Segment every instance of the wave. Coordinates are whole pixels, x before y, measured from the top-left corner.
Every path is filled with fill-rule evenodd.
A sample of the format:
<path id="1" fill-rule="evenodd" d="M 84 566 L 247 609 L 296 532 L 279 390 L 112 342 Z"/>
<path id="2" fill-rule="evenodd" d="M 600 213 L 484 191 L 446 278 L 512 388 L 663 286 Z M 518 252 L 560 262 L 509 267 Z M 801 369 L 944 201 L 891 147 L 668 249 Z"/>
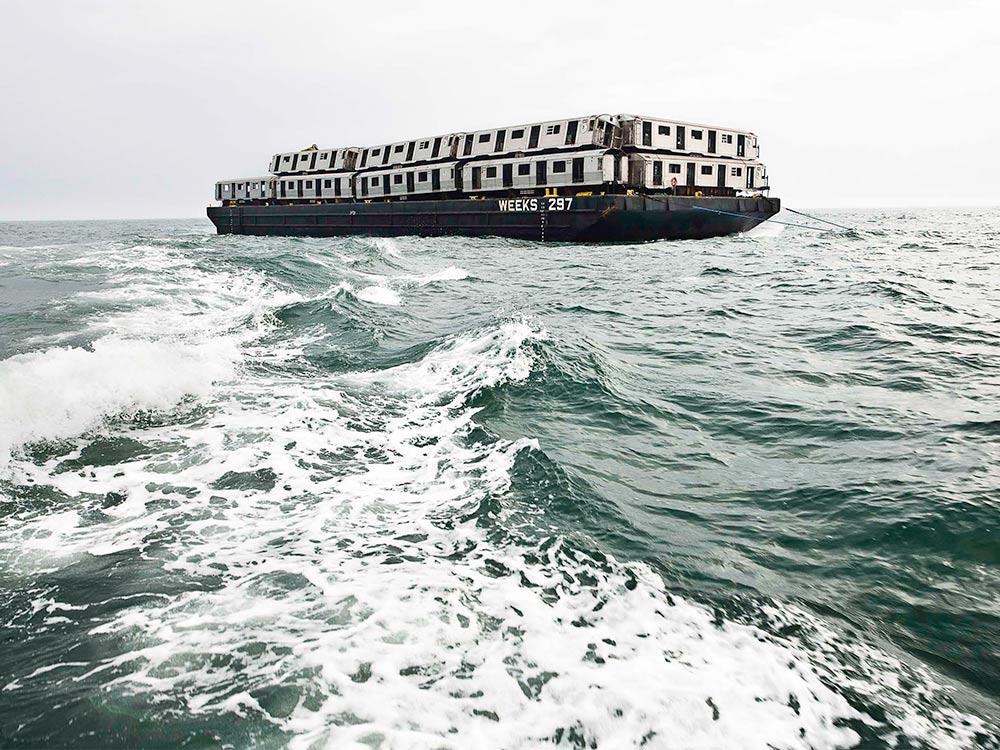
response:
<path id="1" fill-rule="evenodd" d="M 95 340 L 89 349 L 67 347 L 14 356 L 0 363 L 0 469 L 8 463 L 12 449 L 25 443 L 69 437 L 98 427 L 107 416 L 168 409 L 187 396 L 205 396 L 216 382 L 232 378 L 239 355 L 239 348 L 230 340 L 188 344 L 179 342 L 128 340 L 110 336 Z"/>
<path id="2" fill-rule="evenodd" d="M 216 383 L 233 378 L 246 345 L 274 324 L 273 311 L 303 299 L 300 295 L 272 286 L 261 273 L 205 270 L 168 247 L 134 245 L 127 256 L 115 262 L 102 248 L 82 256 L 115 269 L 104 290 L 74 295 L 66 305 L 90 313 L 82 318 L 84 330 L 74 335 L 90 340 L 83 346 L 57 346 L 0 360 L 0 472 L 9 461 L 11 452 L 26 443 L 70 437 L 100 427 L 106 419 L 146 411 L 167 410 L 187 397 L 206 397 Z"/>
<path id="3" fill-rule="evenodd" d="M 402 303 L 402 297 L 399 290 L 411 286 L 422 287 L 445 281 L 468 279 L 468 272 L 463 269 L 455 267 L 449 267 L 440 271 L 422 275 L 409 275 L 405 274 L 393 277 L 376 274 L 357 272 L 352 273 L 365 281 L 377 282 L 358 289 L 351 283 L 345 281 L 336 286 L 335 291 L 344 291 L 363 302 L 380 305 L 397 306 Z"/>
<path id="4" fill-rule="evenodd" d="M 210 421 L 135 432 L 136 439 L 176 451 L 165 488 L 156 467 L 166 458 L 93 468 L 89 476 L 45 472 L 48 481 L 71 497 L 90 485 L 112 488 L 128 500 L 108 510 L 100 524 L 81 525 L 77 515 L 18 517 L 4 531 L 4 547 L 58 536 L 58 547 L 38 546 L 48 568 L 71 554 L 134 554 L 166 560 L 166 570 L 214 583 L 124 608 L 96 623 L 85 609 L 76 616 L 55 599 L 36 606 L 85 628 L 102 658 L 58 670 L 77 686 L 96 685 L 130 703 L 155 702 L 163 693 L 182 697 L 183 711 L 193 716 L 250 715 L 270 724 L 292 747 L 345 746 L 379 737 L 385 747 L 430 746 L 532 747 L 551 740 L 620 748 L 682 736 L 687 746 L 834 747 L 852 745 L 874 728 L 933 741 L 973 732 L 948 715 L 931 722 L 888 700 L 887 716 L 851 704 L 838 686 L 848 677 L 837 660 L 758 626 L 723 619 L 709 608 L 672 594 L 646 565 L 624 563 L 555 531 L 529 507 L 517 507 L 508 487 L 518 455 L 543 449 L 532 439 L 504 440 L 484 433 L 474 420 L 477 393 L 522 382 L 540 366 L 537 351 L 549 334 L 528 320 L 514 320 L 439 341 L 417 360 L 379 371 L 349 373 L 327 383 L 283 377 L 257 378 L 216 394 Z M 12 695 L 49 677 L 54 664 L 41 664 L 3 688 Z M 878 665 L 863 676 L 887 691 L 894 674 Z M 498 534 L 513 513 L 523 516 L 516 534 Z"/>
<path id="5" fill-rule="evenodd" d="M 375 304 L 388 305 L 398 305 L 402 302 L 399 293 L 388 287 L 375 285 L 362 288 L 354 294 L 359 300 Z"/>
<path id="6" fill-rule="evenodd" d="M 451 266 L 437 272 L 415 277 L 410 277 L 416 282 L 418 286 L 425 286 L 436 282 L 469 279 L 469 272 L 459 267 Z"/>
<path id="7" fill-rule="evenodd" d="M 366 242 L 369 246 L 374 248 L 380 253 L 393 258 L 400 258 L 401 252 L 399 243 L 396 239 L 387 237 L 374 237 L 366 239 Z"/>
<path id="8" fill-rule="evenodd" d="M 492 417 L 531 395 L 521 410 L 563 407 L 580 415 L 579 427 L 642 448 L 670 424 L 722 423 L 758 403 L 744 435 L 763 444 L 777 432 L 812 439 L 823 425 L 791 416 L 780 401 L 656 395 L 637 375 L 640 342 L 623 358 L 585 336 L 563 341 L 530 317 L 508 317 L 452 335 L 384 346 L 364 322 L 408 317 L 404 300 L 423 286 L 470 277 L 462 267 L 388 275 L 362 274 L 331 261 L 326 273 L 288 258 L 278 265 L 199 253 L 197 260 L 150 239 L 114 263 L 115 249 L 100 258 L 113 273 L 110 288 L 66 303 L 86 313 L 87 347 L 53 347 L 0 362 L 1 434 L 10 448 L 37 439 L 69 439 L 60 451 L 12 457 L 1 490 L 16 499 L 0 509 L 0 565 L 14 585 L 5 613 L 19 630 L 0 689 L 8 699 L 4 717 L 27 743 L 68 745 L 105 728 L 109 710 L 134 744 L 177 745 L 191 726 L 209 728 L 216 741 L 293 746 L 486 747 L 686 745 L 801 748 L 880 744 L 947 746 L 990 745 L 983 721 L 955 710 L 931 676 L 858 639 L 836 636 L 819 618 L 791 605 L 767 601 L 737 611 L 706 603 L 695 588 L 680 596 L 649 566 L 601 548 L 615 532 L 640 535 L 606 486 L 669 470 L 660 451 L 632 452 L 636 474 L 587 484 L 554 457 L 588 445 L 552 445 L 516 420 L 506 438 L 491 431 Z M 192 395 L 199 401 L 196 414 L 108 422 L 118 414 L 171 409 Z M 68 725 L 47 707 L 99 694 L 102 702 Z M 322 292 L 291 293 L 274 279 L 306 280 Z M 985 444 L 994 425 L 957 424 Z M 604 521 L 599 544 L 589 537 L 588 517 Z M 337 359 L 335 367 L 317 367 L 317 349 Z M 295 241 L 309 252 L 326 252 L 320 241 Z M 399 246 L 367 245 L 398 259 Z M 867 341 L 869 328 L 839 331 Z M 846 441 L 854 425 L 834 422 Z M 805 342 L 839 349 L 812 334 Z"/>

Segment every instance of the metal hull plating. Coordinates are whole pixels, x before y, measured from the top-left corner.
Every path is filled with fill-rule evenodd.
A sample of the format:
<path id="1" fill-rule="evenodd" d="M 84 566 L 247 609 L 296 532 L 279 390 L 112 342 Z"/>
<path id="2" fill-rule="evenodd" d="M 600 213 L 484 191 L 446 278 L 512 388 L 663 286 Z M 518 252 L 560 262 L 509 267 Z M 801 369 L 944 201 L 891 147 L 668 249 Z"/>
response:
<path id="1" fill-rule="evenodd" d="M 608 195 L 557 199 L 538 197 L 509 201 L 501 199 L 463 199 L 402 201 L 392 202 L 214 206 L 206 209 L 219 234 L 302 236 L 332 236 L 355 235 L 386 236 L 414 235 L 425 236 L 493 236 L 540 241 L 606 242 L 631 242 L 670 239 L 699 239 L 745 232 L 779 212 L 781 202 L 775 198 L 694 198 L 671 196 L 640 196 Z"/>

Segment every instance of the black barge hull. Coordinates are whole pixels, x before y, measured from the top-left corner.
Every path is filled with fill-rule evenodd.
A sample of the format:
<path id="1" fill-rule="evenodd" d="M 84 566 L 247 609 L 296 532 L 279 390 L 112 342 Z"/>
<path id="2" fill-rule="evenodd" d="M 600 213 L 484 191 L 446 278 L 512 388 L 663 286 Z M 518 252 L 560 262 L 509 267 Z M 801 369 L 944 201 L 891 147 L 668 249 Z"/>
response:
<path id="1" fill-rule="evenodd" d="M 512 199 L 469 199 L 347 203 L 211 206 L 206 212 L 220 234 L 296 236 L 332 236 L 355 235 L 384 236 L 416 235 L 423 236 L 493 236 L 540 241 L 595 242 L 636 242 L 666 239 L 698 239 L 729 235 L 749 230 L 779 212 L 781 202 L 776 198 L 709 198 L 671 196 L 605 195 L 565 197 L 528 197 Z"/>

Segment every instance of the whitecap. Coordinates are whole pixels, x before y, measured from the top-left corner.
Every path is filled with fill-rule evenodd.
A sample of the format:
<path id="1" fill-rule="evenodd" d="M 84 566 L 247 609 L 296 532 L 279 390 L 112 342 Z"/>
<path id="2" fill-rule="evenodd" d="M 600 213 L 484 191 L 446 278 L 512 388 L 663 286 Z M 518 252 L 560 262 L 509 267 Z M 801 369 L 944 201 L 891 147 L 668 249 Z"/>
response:
<path id="1" fill-rule="evenodd" d="M 400 256 L 401 252 L 398 242 L 394 238 L 386 237 L 374 237 L 369 240 L 372 246 L 381 253 L 392 258 L 396 258 Z"/>
<path id="2" fill-rule="evenodd" d="M 454 266 L 450 266 L 440 271 L 422 276 L 416 277 L 416 281 L 421 287 L 435 282 L 467 279 L 469 276 L 469 272 L 462 268 Z"/>
<path id="3" fill-rule="evenodd" d="M 186 396 L 205 396 L 215 383 L 232 377 L 239 353 L 236 342 L 224 338 L 198 343 L 134 340 L 108 336 L 94 341 L 90 349 L 66 347 L 19 355 L 0 362 L 0 466 L 6 463 L 11 449 L 28 442 L 69 437 L 99 426 L 103 417 L 143 411 L 169 409 Z"/>
<path id="4" fill-rule="evenodd" d="M 361 289 L 355 295 L 359 300 L 375 304 L 394 306 L 400 305 L 401 301 L 399 293 L 387 286 L 373 285 Z"/>
<path id="5" fill-rule="evenodd" d="M 243 354 L 242 346 L 273 326 L 272 311 L 304 298 L 271 285 L 260 272 L 205 271 L 167 247 L 137 246 L 116 259 L 109 248 L 100 255 L 114 271 L 106 289 L 76 294 L 69 303 L 92 306 L 94 301 L 113 303 L 110 311 L 97 310 L 75 334 L 95 337 L 89 346 L 56 346 L 0 360 L 0 471 L 8 464 L 11 450 L 28 442 L 70 437 L 99 427 L 106 417 L 169 409 L 186 397 L 206 398 L 216 383 L 232 378 Z"/>

